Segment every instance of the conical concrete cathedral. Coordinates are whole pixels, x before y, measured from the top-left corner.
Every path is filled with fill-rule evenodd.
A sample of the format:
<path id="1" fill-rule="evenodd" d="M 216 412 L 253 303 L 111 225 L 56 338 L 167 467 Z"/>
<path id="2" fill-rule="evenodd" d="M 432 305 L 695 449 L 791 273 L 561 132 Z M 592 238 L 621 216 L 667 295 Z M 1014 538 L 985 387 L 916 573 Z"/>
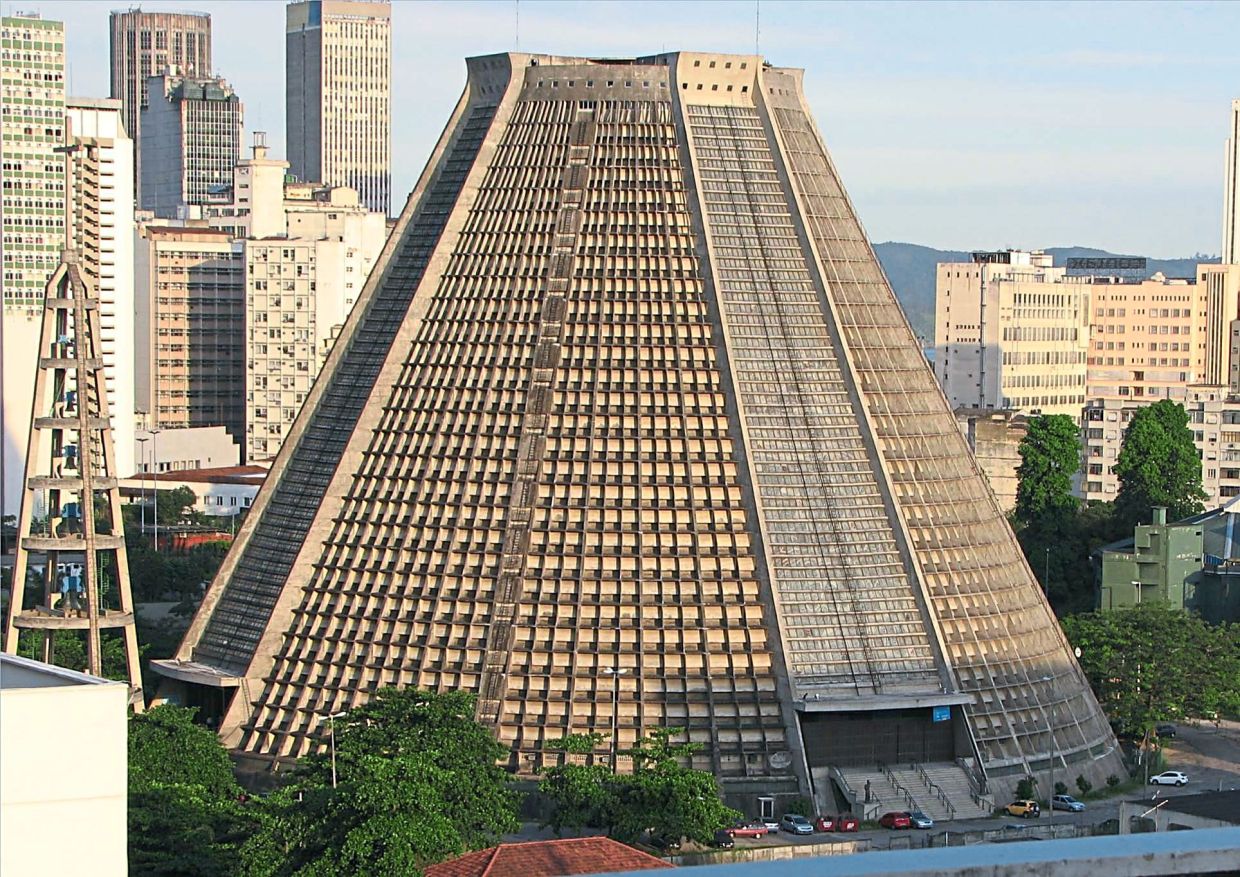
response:
<path id="1" fill-rule="evenodd" d="M 735 800 L 818 791 L 834 767 L 961 762 L 1001 784 L 1054 767 L 1099 778 L 1116 770 L 1113 736 L 966 445 L 875 258 L 806 106 L 799 70 L 772 68 L 755 56 L 681 53 L 618 61 L 512 54 L 470 59 L 468 86 L 176 659 L 158 664 L 175 696 L 219 712 L 223 741 L 244 756 L 282 761 L 323 742 L 327 717 L 392 684 L 478 692 L 480 716 L 512 750 L 511 767 L 524 775 L 553 757 L 542 744 L 567 733 L 614 732 L 621 750 L 652 726 L 683 726 Z"/>

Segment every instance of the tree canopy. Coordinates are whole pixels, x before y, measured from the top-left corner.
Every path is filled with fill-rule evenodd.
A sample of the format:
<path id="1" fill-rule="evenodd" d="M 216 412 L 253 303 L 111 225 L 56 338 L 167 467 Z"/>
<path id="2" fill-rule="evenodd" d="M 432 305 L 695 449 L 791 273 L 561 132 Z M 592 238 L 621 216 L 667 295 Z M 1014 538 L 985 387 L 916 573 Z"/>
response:
<path id="1" fill-rule="evenodd" d="M 194 710 L 164 704 L 129 720 L 128 735 L 129 782 L 128 834 L 130 873 L 134 875 L 189 875 L 193 877 L 222 877 L 236 872 L 238 849 L 253 825 L 226 753 L 213 732 L 193 722 Z"/>
<path id="2" fill-rule="evenodd" d="M 267 799 L 259 815 L 260 826 L 242 852 L 247 875 L 273 877 L 349 874 L 363 875 L 415 874 L 428 865 L 468 850 L 484 848 L 516 828 L 518 798 L 505 771 L 496 763 L 509 751 L 493 739 L 489 731 L 474 720 L 474 696 L 464 692 L 435 693 L 413 689 L 383 689 L 368 703 L 334 720 L 337 786 L 332 788 L 330 751 L 303 757 L 293 782 Z M 331 728 L 325 721 L 319 730 L 326 738 Z"/>
<path id="3" fill-rule="evenodd" d="M 683 729 L 656 728 L 632 749 L 620 753 L 632 757 L 634 768 L 631 774 L 613 774 L 608 765 L 574 763 L 571 755 L 593 751 L 605 738 L 601 734 L 571 735 L 554 744 L 569 755 L 564 764 L 545 770 L 540 790 L 553 807 L 546 823 L 559 831 L 564 827 L 604 827 L 611 837 L 631 844 L 645 834 L 678 840 L 683 837 L 703 843 L 710 843 L 716 830 L 740 818 L 742 814 L 721 804 L 717 779 L 711 773 L 690 768 L 683 763 L 700 748 L 700 744 L 671 742 Z"/>
<path id="4" fill-rule="evenodd" d="M 1148 518 L 1151 506 L 1166 506 L 1170 520 L 1177 520 L 1202 511 L 1206 495 L 1202 489 L 1201 460 L 1188 424 L 1188 415 L 1183 406 L 1165 399 L 1135 411 L 1129 424 L 1115 467 L 1120 483 L 1116 501 L 1117 511 L 1127 528 Z"/>
<path id="5" fill-rule="evenodd" d="M 1152 602 L 1125 609 L 1076 615 L 1064 620 L 1063 626 L 1071 643 L 1081 649 L 1081 665 L 1101 705 L 1118 732 L 1136 737 L 1145 734 L 1158 722 L 1240 715 L 1240 627 L 1233 625 L 1212 626 L 1188 612 Z"/>
<path id="6" fill-rule="evenodd" d="M 1080 441 L 1078 428 L 1073 420 L 1065 415 L 1044 415 L 1031 418 L 1028 422 L 1026 435 L 1021 441 L 1018 451 L 1023 461 L 1017 469 L 1018 484 L 1016 504 L 1016 517 L 1027 522 L 1049 513 L 1075 510 L 1079 502 L 1072 494 L 1072 479 L 1080 466 Z"/>

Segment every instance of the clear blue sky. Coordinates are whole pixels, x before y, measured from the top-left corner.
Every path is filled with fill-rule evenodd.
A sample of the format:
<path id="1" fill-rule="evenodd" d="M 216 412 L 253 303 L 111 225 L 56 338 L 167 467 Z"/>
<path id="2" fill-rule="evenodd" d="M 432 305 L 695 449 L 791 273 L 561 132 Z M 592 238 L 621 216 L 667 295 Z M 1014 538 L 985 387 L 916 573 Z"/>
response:
<path id="1" fill-rule="evenodd" d="M 871 236 L 948 248 L 1029 247 L 1078 244 L 1161 257 L 1220 251 L 1223 147 L 1230 100 L 1240 96 L 1240 3 L 818 3 L 761 1 L 761 51 L 774 65 L 805 67 L 809 101 Z M 394 2 L 394 204 L 409 191 L 464 84 L 464 56 L 514 49 L 518 8 L 520 49 L 582 55 L 630 55 L 684 48 L 752 53 L 755 42 L 755 3 L 742 2 L 426 2 Z M 279 0 L 163 0 L 141 4 L 147 10 L 199 9 L 213 15 L 214 62 L 246 102 L 247 129 L 266 129 L 277 154 L 283 154 L 283 2 Z M 2 11 L 32 10 L 67 22 L 72 93 L 80 97 L 108 94 L 108 12 L 125 0 L 0 0 Z"/>

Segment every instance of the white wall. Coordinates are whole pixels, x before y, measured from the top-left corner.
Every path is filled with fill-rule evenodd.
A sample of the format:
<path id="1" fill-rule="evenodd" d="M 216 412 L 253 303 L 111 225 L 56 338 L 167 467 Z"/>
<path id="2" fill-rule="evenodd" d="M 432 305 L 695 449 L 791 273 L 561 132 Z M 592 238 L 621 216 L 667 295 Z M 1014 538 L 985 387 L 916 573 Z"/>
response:
<path id="1" fill-rule="evenodd" d="M 0 873 L 6 875 L 90 875 L 94 877 L 124 877 L 127 873 L 127 685 L 108 682 L 5 655 L 0 685 Z"/>
<path id="2" fill-rule="evenodd" d="M 65 103 L 69 135 L 76 138 L 94 138 L 111 143 L 100 148 L 100 277 L 98 293 L 100 304 L 101 339 L 117 464 L 117 474 L 122 476 L 134 470 L 135 384 L 133 353 L 135 343 L 134 318 L 134 255 L 133 226 L 134 146 L 123 126 L 120 100 L 82 100 L 71 98 Z"/>

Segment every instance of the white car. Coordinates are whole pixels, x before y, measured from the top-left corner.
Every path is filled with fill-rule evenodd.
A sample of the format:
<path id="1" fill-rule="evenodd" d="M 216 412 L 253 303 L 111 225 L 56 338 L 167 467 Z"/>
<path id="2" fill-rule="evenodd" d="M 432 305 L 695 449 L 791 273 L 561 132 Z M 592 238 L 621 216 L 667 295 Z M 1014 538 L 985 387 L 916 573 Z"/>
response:
<path id="1" fill-rule="evenodd" d="M 1188 783 L 1189 778 L 1185 773 L 1178 771 L 1166 771 L 1150 778 L 1150 783 L 1156 785 L 1169 785 L 1182 786 Z"/>

